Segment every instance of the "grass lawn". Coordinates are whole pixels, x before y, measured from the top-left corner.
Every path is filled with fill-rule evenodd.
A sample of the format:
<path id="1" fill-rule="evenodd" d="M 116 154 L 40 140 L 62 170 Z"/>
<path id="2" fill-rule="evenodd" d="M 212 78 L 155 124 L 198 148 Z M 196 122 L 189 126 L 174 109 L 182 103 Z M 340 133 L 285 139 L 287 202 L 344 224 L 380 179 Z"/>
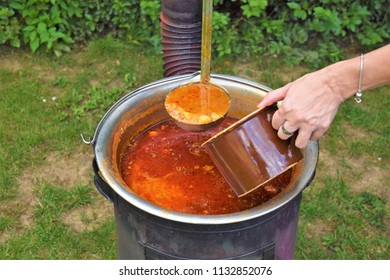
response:
<path id="1" fill-rule="evenodd" d="M 93 153 L 90 147 L 82 144 L 79 134 L 92 135 L 97 124 L 103 115 L 120 97 L 134 89 L 163 77 L 162 56 L 151 49 L 135 47 L 108 37 L 92 42 L 87 46 L 58 58 L 45 53 L 32 53 L 1 47 L 0 55 L 0 259 L 117 259 L 116 241 L 112 207 L 95 189 L 92 182 L 92 171 L 90 165 Z M 342 105 L 330 131 L 320 140 L 320 159 L 315 180 L 303 193 L 296 253 L 296 259 L 390 259 L 390 177 L 389 173 L 390 151 L 390 86 L 364 92 L 363 101 L 359 106 L 350 99 Z M 250 62 L 243 60 L 230 61 L 219 59 L 213 61 L 213 73 L 229 74 L 250 79 L 274 88 L 288 82 L 313 69 L 302 66 L 291 68 L 284 65 L 277 59 L 252 58 Z"/>

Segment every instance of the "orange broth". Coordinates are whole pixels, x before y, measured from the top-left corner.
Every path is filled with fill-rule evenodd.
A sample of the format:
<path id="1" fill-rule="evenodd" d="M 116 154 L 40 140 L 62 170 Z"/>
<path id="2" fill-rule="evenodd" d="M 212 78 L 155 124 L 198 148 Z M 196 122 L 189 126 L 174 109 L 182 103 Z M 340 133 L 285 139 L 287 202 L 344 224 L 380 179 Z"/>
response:
<path id="1" fill-rule="evenodd" d="M 291 171 L 285 173 L 269 182 L 267 186 L 258 189 L 242 197 L 237 197 L 222 176 L 201 144 L 215 134 L 235 122 L 234 118 L 226 117 L 220 125 L 212 130 L 204 132 L 189 132 L 181 129 L 170 120 L 157 124 L 143 132 L 134 139 L 125 150 L 121 167 L 122 176 L 128 187 L 144 199 L 161 207 L 180 212 L 191 214 L 216 215 L 238 212 L 258 205 L 270 199 L 282 191 L 284 187 L 288 185 L 291 175 Z"/>
<path id="2" fill-rule="evenodd" d="M 189 83 L 176 88 L 166 96 L 165 105 L 167 111 L 173 118 L 182 123 L 193 124 L 206 124 L 217 120 L 223 117 L 229 109 L 230 105 L 230 99 L 228 95 L 224 90 L 217 86 L 212 84 L 193 83 Z"/>

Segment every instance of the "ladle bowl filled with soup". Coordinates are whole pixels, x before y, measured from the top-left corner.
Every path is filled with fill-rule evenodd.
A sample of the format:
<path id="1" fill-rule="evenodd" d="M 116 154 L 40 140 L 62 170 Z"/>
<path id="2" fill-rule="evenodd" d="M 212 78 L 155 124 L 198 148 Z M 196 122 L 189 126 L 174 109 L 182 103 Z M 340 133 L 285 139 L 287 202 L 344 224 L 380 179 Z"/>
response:
<path id="1" fill-rule="evenodd" d="M 228 116 L 215 128 L 201 132 L 194 132 L 183 130 L 172 121 L 165 110 L 164 101 L 170 91 L 182 84 L 199 81 L 199 73 L 166 78 L 144 86 L 119 99 L 102 119 L 98 125 L 91 143 L 95 154 L 93 165 L 95 173 L 95 185 L 102 194 L 113 202 L 115 217 L 119 259 L 290 259 L 294 257 L 300 203 L 302 192 L 310 183 L 314 176 L 318 155 L 318 145 L 314 140 L 302 151 L 304 158 L 291 170 L 267 183 L 267 185 L 241 197 L 236 196 L 201 145 L 205 141 L 234 122 L 256 109 L 256 105 L 267 93 L 270 89 L 263 85 L 238 77 L 222 75 L 211 75 L 211 81 L 224 87 L 229 93 L 231 100 Z"/>

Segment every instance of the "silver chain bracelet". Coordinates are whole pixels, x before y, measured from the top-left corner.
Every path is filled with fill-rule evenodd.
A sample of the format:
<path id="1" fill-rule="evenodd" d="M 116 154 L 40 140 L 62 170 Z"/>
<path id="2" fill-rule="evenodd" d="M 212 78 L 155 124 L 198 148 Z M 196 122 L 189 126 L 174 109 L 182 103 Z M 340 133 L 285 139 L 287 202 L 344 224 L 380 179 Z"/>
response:
<path id="1" fill-rule="evenodd" d="M 361 96 L 362 98 L 362 79 L 363 75 L 364 59 L 364 54 L 361 54 L 360 59 L 360 66 L 359 79 L 358 90 L 355 95 L 354 98 L 354 99 L 357 103 L 361 103 L 362 101 Z"/>

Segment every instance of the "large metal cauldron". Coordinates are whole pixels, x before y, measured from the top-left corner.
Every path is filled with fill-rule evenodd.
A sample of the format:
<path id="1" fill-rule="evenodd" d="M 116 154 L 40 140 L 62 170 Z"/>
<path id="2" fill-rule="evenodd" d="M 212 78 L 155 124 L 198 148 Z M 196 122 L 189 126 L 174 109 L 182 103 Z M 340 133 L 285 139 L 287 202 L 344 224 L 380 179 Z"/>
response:
<path id="1" fill-rule="evenodd" d="M 131 139 L 151 125 L 168 118 L 163 104 L 166 94 L 172 89 L 182 84 L 199 79 L 199 72 L 189 75 L 177 76 L 163 79 L 137 89 L 120 99 L 105 115 L 98 125 L 92 140 L 95 156 L 93 165 L 95 173 L 95 185 L 104 196 L 112 201 L 114 206 L 119 254 L 119 259 L 290 259 L 294 257 L 300 203 L 302 192 L 310 183 L 314 176 L 318 157 L 318 142 L 311 142 L 304 150 L 304 161 L 294 168 L 292 181 L 284 191 L 271 200 L 254 208 L 233 214 L 208 216 L 183 214 L 161 208 L 142 199 L 126 187 L 119 170 L 122 153 Z M 232 97 L 232 105 L 229 115 L 241 117 L 256 109 L 256 104 L 270 90 L 266 86 L 233 76 L 212 75 L 211 80 L 227 89 Z"/>

